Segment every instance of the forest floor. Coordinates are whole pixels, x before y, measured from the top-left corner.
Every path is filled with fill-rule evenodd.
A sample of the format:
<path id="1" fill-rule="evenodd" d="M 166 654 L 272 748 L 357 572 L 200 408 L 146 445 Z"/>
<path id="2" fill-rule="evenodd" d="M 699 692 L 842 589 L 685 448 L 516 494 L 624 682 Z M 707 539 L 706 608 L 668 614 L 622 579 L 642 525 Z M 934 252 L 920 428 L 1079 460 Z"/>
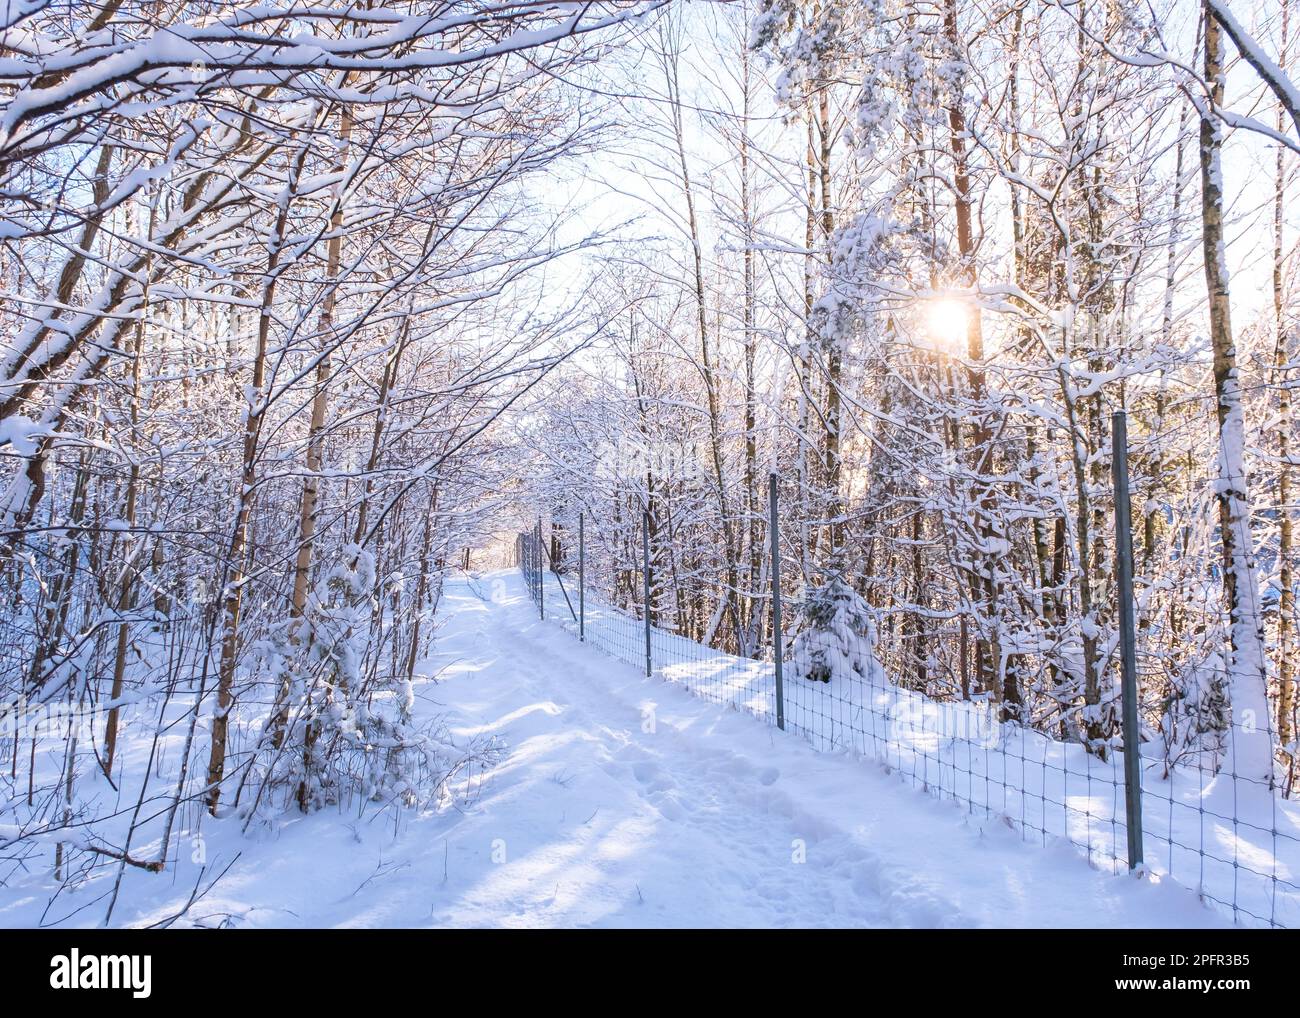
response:
<path id="1" fill-rule="evenodd" d="M 454 809 L 371 817 L 326 810 L 245 836 L 233 820 L 206 827 L 209 873 L 235 861 L 183 920 L 203 925 L 428 927 L 433 926 L 912 926 L 1179 927 L 1228 925 L 1184 887 L 1097 871 L 1069 844 L 1029 845 L 1001 821 L 977 819 L 905 785 L 877 764 L 815 749 L 736 710 L 712 704 L 584 645 L 554 623 L 539 621 L 516 571 L 448 580 L 430 680 L 418 690 L 419 711 L 442 716 L 455 740 L 466 745 L 494 736 L 505 750 L 498 763 L 473 779 L 477 794 Z M 183 910 L 193 882 L 177 876 L 132 873 L 114 924 L 147 925 Z M 0 926 L 40 923 L 45 900 L 33 887 L 0 889 Z M 94 923 L 89 910 L 68 923 Z"/>

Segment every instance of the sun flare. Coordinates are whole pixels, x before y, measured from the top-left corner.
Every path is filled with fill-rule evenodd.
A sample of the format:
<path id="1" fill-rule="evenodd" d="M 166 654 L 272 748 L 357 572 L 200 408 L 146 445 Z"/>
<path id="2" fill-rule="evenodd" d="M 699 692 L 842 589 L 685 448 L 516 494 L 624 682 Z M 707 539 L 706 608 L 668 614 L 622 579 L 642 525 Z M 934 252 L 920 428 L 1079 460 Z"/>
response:
<path id="1" fill-rule="evenodd" d="M 966 342 L 970 309 L 969 305 L 959 300 L 945 298 L 928 302 L 925 318 L 927 331 L 932 341 L 945 349 L 956 350 L 962 348 Z"/>

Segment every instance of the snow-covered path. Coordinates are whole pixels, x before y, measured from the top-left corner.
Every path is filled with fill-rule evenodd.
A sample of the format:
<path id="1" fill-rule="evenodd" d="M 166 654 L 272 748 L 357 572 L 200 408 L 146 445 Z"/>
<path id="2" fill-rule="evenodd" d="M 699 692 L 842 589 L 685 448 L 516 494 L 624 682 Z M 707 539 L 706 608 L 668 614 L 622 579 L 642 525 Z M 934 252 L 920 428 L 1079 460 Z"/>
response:
<path id="1" fill-rule="evenodd" d="M 577 642 L 558 627 L 538 620 L 515 573 L 449 583 L 439 651 L 445 670 L 436 694 L 459 718 L 452 728 L 461 737 L 496 733 L 511 749 L 471 813 L 458 818 L 446 835 L 447 879 L 424 920 L 438 924 L 572 925 L 913 926 L 986 925 L 1198 926 L 1223 924 L 1186 890 L 1097 873 L 1072 848 L 1028 846 L 999 822 L 980 824 L 904 785 L 875 765 L 821 752 L 732 710 L 703 702 L 670 683 L 648 680 L 634 669 Z M 439 880 L 444 853 L 434 852 Z"/>
<path id="2" fill-rule="evenodd" d="M 226 873 L 186 915 L 185 923 L 238 926 L 1105 926 L 1226 926 L 1183 887 L 1095 872 L 1070 845 L 1028 845 L 1000 821 L 978 821 L 913 789 L 874 763 L 820 751 L 741 712 L 706 702 L 583 644 L 553 622 L 539 621 L 516 572 L 449 579 L 430 671 L 439 677 L 419 687 L 417 712 L 443 719 L 460 745 L 498 738 L 506 752 L 485 775 L 473 774 L 479 793 L 458 809 L 372 813 L 326 809 L 309 816 L 290 815 L 244 834 L 237 818 L 203 822 L 207 874 Z M 179 872 L 161 876 L 130 870 L 115 924 L 146 926 L 181 912 L 199 875 L 182 852 Z M 28 926 L 47 921 L 43 878 L 33 874 L 31 886 L 17 884 L 0 893 L 0 926 Z M 74 893 L 59 904 L 69 923 L 92 926 L 100 916 Z"/>

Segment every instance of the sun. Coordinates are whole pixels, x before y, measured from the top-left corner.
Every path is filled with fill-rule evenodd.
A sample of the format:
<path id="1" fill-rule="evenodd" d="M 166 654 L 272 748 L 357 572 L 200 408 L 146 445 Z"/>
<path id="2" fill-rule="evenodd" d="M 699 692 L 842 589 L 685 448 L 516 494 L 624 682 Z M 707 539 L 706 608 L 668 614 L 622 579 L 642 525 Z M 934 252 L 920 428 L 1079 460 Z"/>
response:
<path id="1" fill-rule="evenodd" d="M 961 349 L 967 341 L 969 317 L 971 310 L 969 305 L 959 300 L 944 298 L 927 302 L 925 318 L 927 331 L 932 341 L 947 349 Z"/>

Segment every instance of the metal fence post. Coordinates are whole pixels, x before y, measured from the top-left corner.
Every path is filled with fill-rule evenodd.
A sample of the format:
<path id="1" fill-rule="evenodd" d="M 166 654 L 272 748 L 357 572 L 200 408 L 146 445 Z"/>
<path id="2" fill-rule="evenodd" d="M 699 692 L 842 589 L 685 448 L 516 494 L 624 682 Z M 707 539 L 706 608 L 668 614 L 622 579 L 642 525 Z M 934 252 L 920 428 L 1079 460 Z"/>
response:
<path id="1" fill-rule="evenodd" d="M 781 608 L 780 543 L 778 525 L 778 476 L 773 471 L 769 477 L 769 529 L 771 549 L 771 579 L 776 718 L 778 729 L 785 730 L 783 684 L 783 641 Z"/>
<path id="2" fill-rule="evenodd" d="M 579 633 L 580 641 L 585 641 L 585 512 L 580 511 L 579 518 L 579 588 L 578 592 L 579 604 Z"/>
<path id="3" fill-rule="evenodd" d="M 544 620 L 544 581 L 542 555 L 542 522 L 539 514 L 536 526 L 536 569 L 537 601 L 539 613 L 539 618 Z"/>
<path id="4" fill-rule="evenodd" d="M 649 541 L 648 537 L 649 513 L 643 512 L 643 572 L 644 606 L 646 677 L 652 676 L 651 625 L 651 587 Z"/>
<path id="5" fill-rule="evenodd" d="M 1135 869 L 1143 863 L 1142 804 L 1141 799 L 1141 754 L 1136 665 L 1136 639 L 1133 586 L 1133 563 L 1129 482 L 1127 458 L 1126 414 L 1121 411 L 1112 414 L 1112 469 L 1116 539 L 1115 545 L 1120 643 L 1121 648 L 1122 712 L 1128 853 L 1129 869 Z"/>

